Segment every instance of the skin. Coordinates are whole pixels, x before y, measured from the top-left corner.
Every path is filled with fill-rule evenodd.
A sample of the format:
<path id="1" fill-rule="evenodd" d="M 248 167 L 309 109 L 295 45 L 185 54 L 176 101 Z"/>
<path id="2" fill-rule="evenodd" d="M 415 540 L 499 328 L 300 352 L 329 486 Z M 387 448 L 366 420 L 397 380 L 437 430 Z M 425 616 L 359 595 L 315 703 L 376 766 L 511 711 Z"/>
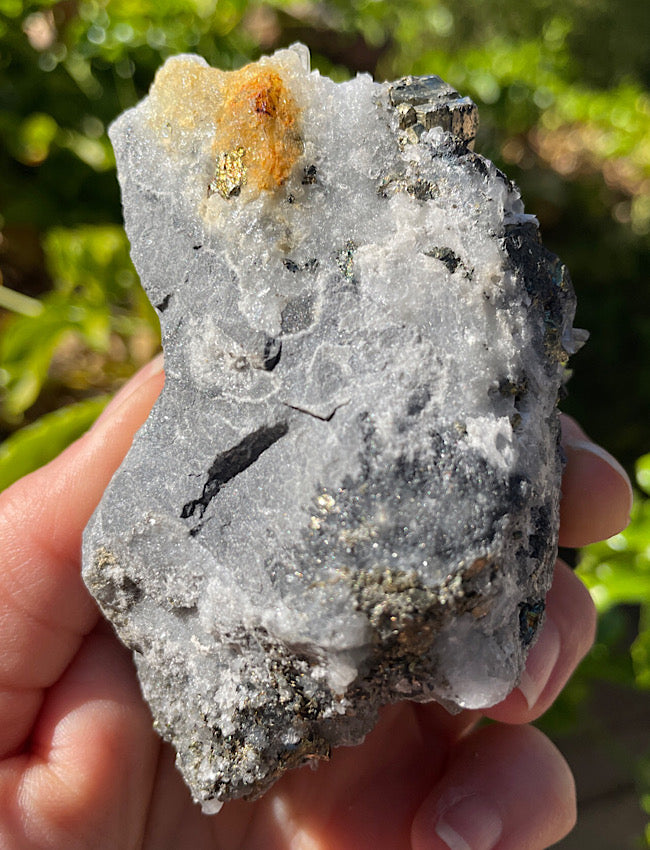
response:
<path id="1" fill-rule="evenodd" d="M 82 530 L 164 383 L 160 359 L 147 366 L 119 393 L 92 429 L 49 465 L 28 476 L 0 495 L 0 846 L 6 850 L 128 850 L 132 848 L 214 850 L 377 850 L 443 850 L 448 847 L 436 830 L 447 820 L 472 850 L 542 850 L 562 838 L 575 823 L 575 791 L 570 771 L 554 745 L 529 724 L 551 704 L 592 642 L 596 617 L 588 594 L 568 568 L 559 561 L 548 603 L 548 623 L 528 659 L 527 700 L 520 689 L 485 714 L 499 722 L 477 727 L 481 714 L 467 711 L 453 717 L 436 705 L 400 704 L 384 708 L 377 726 L 360 747 L 340 749 L 314 772 L 308 766 L 288 773 L 259 802 L 231 802 L 215 817 L 206 817 L 192 802 L 173 764 L 173 752 L 152 730 L 150 713 L 141 697 L 130 657 L 102 618 L 80 579 L 80 543 Z M 568 459 L 563 488 L 561 541 L 573 547 L 612 535 L 626 526 L 630 507 L 629 481 L 611 458 L 591 445 L 575 423 L 564 419 L 565 449 Z"/>

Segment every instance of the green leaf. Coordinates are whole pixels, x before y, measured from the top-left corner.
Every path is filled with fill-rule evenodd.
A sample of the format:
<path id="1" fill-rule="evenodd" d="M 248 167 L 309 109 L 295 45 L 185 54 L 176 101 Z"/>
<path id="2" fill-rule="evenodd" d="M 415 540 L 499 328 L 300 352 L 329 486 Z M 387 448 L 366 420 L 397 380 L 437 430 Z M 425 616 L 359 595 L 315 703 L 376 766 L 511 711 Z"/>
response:
<path id="1" fill-rule="evenodd" d="M 122 228 L 114 225 L 84 226 L 72 229 L 54 228 L 48 232 L 43 243 L 48 268 L 58 292 L 73 297 L 76 303 L 91 303 L 97 306 L 115 302 L 124 302 L 125 297 L 124 280 L 137 285 L 137 276 L 128 273 L 132 271 L 128 241 Z"/>
<path id="2" fill-rule="evenodd" d="M 50 148 L 56 137 L 59 130 L 57 123 L 50 115 L 43 113 L 35 113 L 30 115 L 24 120 L 19 129 L 17 155 L 20 161 L 27 165 L 37 165 L 43 162 L 49 156 Z"/>
<path id="3" fill-rule="evenodd" d="M 112 335 L 118 334 L 126 343 L 144 330 L 155 338 L 159 332 L 158 320 L 142 289 L 130 259 L 128 241 L 122 228 L 113 225 L 50 229 L 44 240 L 45 259 L 55 287 L 39 300 L 31 299 L 36 307 L 30 314 L 14 315 L 6 320 L 0 340 L 0 383 L 3 390 L 2 414 L 14 425 L 37 399 L 48 376 L 52 359 L 63 342 L 75 334 L 88 349 L 106 354 L 110 348 Z"/>
<path id="4" fill-rule="evenodd" d="M 3 386 L 4 392 L 3 411 L 10 419 L 18 417 L 34 403 L 46 378 L 53 354 L 69 329 L 69 325 L 57 305 L 44 304 L 44 310 L 37 316 L 18 316 L 4 328 L 0 346 L 0 366 L 3 371 Z"/>
<path id="5" fill-rule="evenodd" d="M 17 17 L 23 12 L 23 5 L 21 0 L 0 0 L 0 13 L 8 16 L 9 17 Z"/>
<path id="6" fill-rule="evenodd" d="M 0 308 L 16 313 L 27 316 L 35 317 L 41 314 L 43 310 L 43 305 L 38 299 L 31 297 L 0 284 Z"/>
<path id="7" fill-rule="evenodd" d="M 630 525 L 620 533 L 605 541 L 591 545 L 582 550 L 578 573 L 589 589 L 602 617 L 607 612 L 619 610 L 616 605 L 639 605 L 640 614 L 638 634 L 631 647 L 630 652 L 637 687 L 650 690 L 650 498 L 646 498 L 643 493 L 636 493 Z M 642 488 L 646 489 L 650 476 L 650 455 L 644 455 L 636 462 L 636 480 Z"/>
<path id="8" fill-rule="evenodd" d="M 0 490 L 4 489 L 15 481 L 50 461 L 87 430 L 104 408 L 110 397 L 106 395 L 76 403 L 45 415 L 33 423 L 17 431 L 0 445 Z"/>
<path id="9" fill-rule="evenodd" d="M 650 496 L 650 453 L 638 459 L 636 466 L 636 479 L 639 487 Z"/>
<path id="10" fill-rule="evenodd" d="M 650 690 L 650 604 L 646 604 L 641 608 L 639 633 L 631 648 L 631 655 L 634 667 L 635 675 L 638 687 L 646 690 Z"/>

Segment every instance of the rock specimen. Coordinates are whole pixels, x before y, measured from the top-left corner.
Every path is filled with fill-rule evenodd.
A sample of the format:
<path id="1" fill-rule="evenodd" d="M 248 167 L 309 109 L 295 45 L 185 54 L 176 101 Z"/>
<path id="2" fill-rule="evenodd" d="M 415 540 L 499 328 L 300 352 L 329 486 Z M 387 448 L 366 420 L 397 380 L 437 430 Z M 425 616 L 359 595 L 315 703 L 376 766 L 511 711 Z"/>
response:
<path id="1" fill-rule="evenodd" d="M 373 725 L 379 705 L 400 699 L 437 700 L 449 707 L 484 707 L 503 699 L 516 683 L 540 625 L 556 550 L 561 462 L 556 404 L 568 357 L 581 339 L 572 329 L 574 298 L 566 268 L 539 241 L 536 222 L 523 208 L 517 189 L 494 165 L 471 150 L 477 123 L 475 106 L 433 75 L 377 85 L 366 75 L 340 85 L 309 71 L 308 52 L 300 44 L 233 73 L 220 72 L 193 55 L 172 58 L 160 69 L 148 98 L 112 126 L 132 256 L 162 323 L 166 387 L 90 523 L 84 540 L 84 579 L 133 655 L 160 734 L 175 744 L 180 768 L 196 800 L 211 812 L 225 799 L 260 795 L 286 768 L 328 755 L 332 746 L 359 742 Z"/>

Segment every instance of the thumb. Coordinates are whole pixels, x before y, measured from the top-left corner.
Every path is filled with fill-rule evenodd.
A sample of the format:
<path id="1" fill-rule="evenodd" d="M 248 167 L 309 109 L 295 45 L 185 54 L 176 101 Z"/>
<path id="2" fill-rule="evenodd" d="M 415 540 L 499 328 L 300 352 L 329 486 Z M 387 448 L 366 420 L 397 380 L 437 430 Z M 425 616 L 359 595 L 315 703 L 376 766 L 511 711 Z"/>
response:
<path id="1" fill-rule="evenodd" d="M 159 355 L 131 378 L 106 407 L 89 431 L 44 469 L 34 474 L 43 473 L 47 478 L 47 496 L 43 501 L 44 513 L 48 519 L 51 531 L 50 548 L 59 555 L 77 559 L 82 532 L 111 478 L 130 448 L 134 435 L 146 419 L 164 383 L 162 355 Z"/>

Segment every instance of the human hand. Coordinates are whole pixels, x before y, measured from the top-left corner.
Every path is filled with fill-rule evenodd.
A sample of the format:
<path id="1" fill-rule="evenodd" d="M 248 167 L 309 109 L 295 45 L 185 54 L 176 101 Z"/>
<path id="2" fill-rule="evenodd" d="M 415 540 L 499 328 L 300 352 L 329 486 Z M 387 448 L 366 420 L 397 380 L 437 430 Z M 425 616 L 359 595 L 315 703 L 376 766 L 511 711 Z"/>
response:
<path id="1" fill-rule="evenodd" d="M 550 706 L 593 639 L 595 616 L 588 592 L 561 561 L 547 603 L 547 623 L 531 652 L 521 687 L 484 715 L 500 722 L 476 729 L 481 713 L 465 711 L 453 717 L 436 704 L 402 703 L 384 708 L 376 728 L 359 747 L 337 749 L 327 765 L 290 771 L 259 802 L 229 802 L 216 817 L 202 816 L 174 767 L 173 751 L 153 733 L 149 711 L 141 697 L 130 656 L 101 617 L 80 578 L 80 546 L 82 530 L 164 383 L 160 358 L 144 369 L 119 393 L 92 429 L 51 464 L 21 480 L 0 496 L 0 846 L 5 850 L 316 850 L 542 850 L 565 835 L 575 820 L 575 797 L 572 777 L 560 754 L 540 732 L 527 724 Z M 615 534 L 627 524 L 631 491 L 624 473 L 607 454 L 590 443 L 575 423 L 565 418 L 563 425 L 568 462 L 563 483 L 561 543 L 574 547 Z"/>

